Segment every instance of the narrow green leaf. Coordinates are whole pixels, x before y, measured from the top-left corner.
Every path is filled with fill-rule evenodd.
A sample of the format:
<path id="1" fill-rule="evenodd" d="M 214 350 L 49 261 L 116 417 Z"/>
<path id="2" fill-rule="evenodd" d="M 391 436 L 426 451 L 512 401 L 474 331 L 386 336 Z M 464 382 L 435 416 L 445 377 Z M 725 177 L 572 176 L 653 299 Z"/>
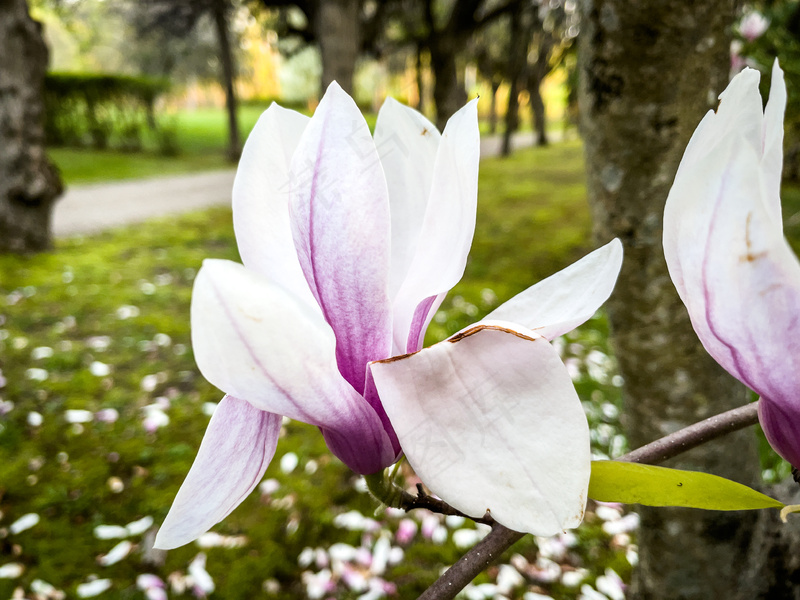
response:
<path id="1" fill-rule="evenodd" d="M 635 503 L 651 506 L 675 506 L 714 510 L 746 510 L 768 508 L 783 508 L 782 503 L 746 486 L 721 477 L 700 472 L 685 471 L 635 463 L 615 461 L 593 461 L 588 496 L 595 500 L 608 502 Z"/>

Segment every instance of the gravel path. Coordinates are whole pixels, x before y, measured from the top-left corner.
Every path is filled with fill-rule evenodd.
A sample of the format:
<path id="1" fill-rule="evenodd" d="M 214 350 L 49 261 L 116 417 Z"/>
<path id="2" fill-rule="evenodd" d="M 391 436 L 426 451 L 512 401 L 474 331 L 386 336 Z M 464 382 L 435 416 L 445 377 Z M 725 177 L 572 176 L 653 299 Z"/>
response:
<path id="1" fill-rule="evenodd" d="M 235 173 L 234 169 L 202 173 L 76 186 L 70 186 L 64 196 L 57 202 L 54 210 L 52 227 L 55 237 L 96 233 L 110 228 L 143 222 L 150 218 L 166 216 L 230 203 L 231 191 Z M 499 135 L 481 139 L 481 158 L 498 155 L 502 144 Z M 525 147 L 533 144 L 533 133 L 526 132 L 514 135 L 512 147 Z"/>

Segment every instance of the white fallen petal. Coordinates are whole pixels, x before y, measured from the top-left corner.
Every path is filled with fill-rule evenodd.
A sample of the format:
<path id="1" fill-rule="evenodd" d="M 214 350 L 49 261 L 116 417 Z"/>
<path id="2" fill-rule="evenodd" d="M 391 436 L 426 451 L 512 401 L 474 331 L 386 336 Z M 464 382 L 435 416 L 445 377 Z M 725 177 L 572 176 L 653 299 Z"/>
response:
<path id="1" fill-rule="evenodd" d="M 214 581 L 206 570 L 206 554 L 200 553 L 193 559 L 188 568 L 188 572 L 193 580 L 194 586 L 206 594 L 214 593 L 215 587 Z"/>
<path id="2" fill-rule="evenodd" d="M 65 420 L 69 423 L 86 423 L 94 421 L 94 413 L 88 410 L 74 409 L 64 411 L 64 416 Z"/>
<path id="3" fill-rule="evenodd" d="M 38 514 L 34 513 L 29 513 L 24 515 L 15 521 L 8 527 L 11 534 L 17 534 L 32 528 L 40 522 L 40 518 Z"/>
<path id="4" fill-rule="evenodd" d="M 115 546 L 106 554 L 98 557 L 97 562 L 103 566 L 110 566 L 115 564 L 126 558 L 133 548 L 133 544 L 129 540 L 124 540 Z"/>
<path id="5" fill-rule="evenodd" d="M 25 569 L 23 564 L 18 563 L 7 563 L 0 566 L 0 579 L 15 579 L 19 577 L 23 574 Z"/>
<path id="6" fill-rule="evenodd" d="M 94 528 L 94 536 L 98 539 L 114 539 L 125 538 L 130 534 L 126 528 L 118 525 L 99 525 Z"/>
<path id="7" fill-rule="evenodd" d="M 126 525 L 125 528 L 129 535 L 133 536 L 142 534 L 149 529 L 153 525 L 154 521 L 153 517 L 148 515 L 138 520 L 132 522 Z"/>
<path id="8" fill-rule="evenodd" d="M 94 579 L 94 580 L 78 585 L 76 590 L 77 594 L 80 598 L 86 598 L 98 596 L 112 587 L 112 581 L 109 579 Z"/>

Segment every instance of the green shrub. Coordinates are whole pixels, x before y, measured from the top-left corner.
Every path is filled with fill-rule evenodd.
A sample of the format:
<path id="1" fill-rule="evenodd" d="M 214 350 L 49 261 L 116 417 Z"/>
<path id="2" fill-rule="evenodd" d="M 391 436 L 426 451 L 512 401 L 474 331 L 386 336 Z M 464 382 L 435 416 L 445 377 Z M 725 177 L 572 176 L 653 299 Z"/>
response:
<path id="1" fill-rule="evenodd" d="M 140 151 L 143 146 L 143 131 L 147 128 L 157 132 L 158 126 L 155 116 L 155 102 L 158 96 L 169 90 L 169 80 L 121 75 L 85 73 L 48 73 L 45 83 L 46 119 L 45 128 L 48 143 L 55 146 L 80 146 L 98 149 L 115 148 L 128 151 Z"/>

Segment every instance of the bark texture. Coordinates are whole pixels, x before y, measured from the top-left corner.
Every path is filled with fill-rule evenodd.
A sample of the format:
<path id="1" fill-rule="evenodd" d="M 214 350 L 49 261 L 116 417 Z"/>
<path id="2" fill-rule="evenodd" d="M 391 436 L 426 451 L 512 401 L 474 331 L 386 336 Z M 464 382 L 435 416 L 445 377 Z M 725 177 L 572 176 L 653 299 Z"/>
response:
<path id="1" fill-rule="evenodd" d="M 334 80 L 347 92 L 352 94 L 355 65 L 358 57 L 361 43 L 360 18 L 360 0 L 324 0 L 316 3 L 315 24 L 315 33 L 319 45 L 322 61 L 322 94 L 330 84 Z"/>
<path id="2" fill-rule="evenodd" d="M 26 0 L 0 0 L 0 252 L 33 252 L 48 248 L 51 244 L 50 221 L 53 203 L 63 188 L 57 171 L 47 158 L 44 147 L 43 88 L 48 52 L 43 40 L 40 24 L 30 18 Z"/>
<path id="3" fill-rule="evenodd" d="M 625 381 L 626 427 L 633 448 L 708 416 L 745 403 L 745 391 L 708 356 L 693 331 L 686 312 L 668 276 L 661 243 L 663 207 L 685 146 L 704 113 L 717 105 L 717 96 L 728 83 L 730 32 L 735 14 L 735 0 L 663 0 L 659 2 L 630 3 L 619 0 L 582 0 L 580 121 L 585 142 L 589 195 L 598 241 L 619 237 L 625 246 L 625 259 L 615 292 L 607 305 L 612 327 L 612 340 Z M 630 598 L 702 600 L 734 597 L 755 515 L 668 509 L 641 510 L 640 561 Z M 759 471 L 753 433 L 750 429 L 690 451 L 667 465 L 711 472 L 748 484 L 757 483 Z"/>

